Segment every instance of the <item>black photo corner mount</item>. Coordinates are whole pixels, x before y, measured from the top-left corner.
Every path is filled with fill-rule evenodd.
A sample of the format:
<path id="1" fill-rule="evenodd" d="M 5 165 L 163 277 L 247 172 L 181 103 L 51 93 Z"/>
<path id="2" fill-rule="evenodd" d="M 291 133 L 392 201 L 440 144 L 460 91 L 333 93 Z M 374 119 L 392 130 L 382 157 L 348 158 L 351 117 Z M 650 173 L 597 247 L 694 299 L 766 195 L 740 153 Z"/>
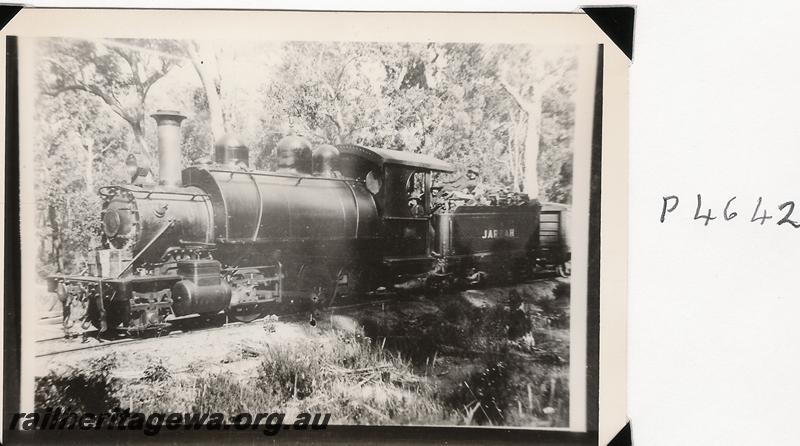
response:
<path id="1" fill-rule="evenodd" d="M 629 420 L 625 425 L 615 436 L 608 444 L 608 446 L 632 446 L 631 429 Z"/>
<path id="2" fill-rule="evenodd" d="M 583 7 L 582 9 L 595 23 L 617 46 L 632 62 L 633 56 L 635 10 L 635 6 L 599 6 L 597 7 Z"/>
<path id="3" fill-rule="evenodd" d="M 2 30 L 19 12 L 23 7 L 15 5 L 0 5 L 0 30 Z"/>

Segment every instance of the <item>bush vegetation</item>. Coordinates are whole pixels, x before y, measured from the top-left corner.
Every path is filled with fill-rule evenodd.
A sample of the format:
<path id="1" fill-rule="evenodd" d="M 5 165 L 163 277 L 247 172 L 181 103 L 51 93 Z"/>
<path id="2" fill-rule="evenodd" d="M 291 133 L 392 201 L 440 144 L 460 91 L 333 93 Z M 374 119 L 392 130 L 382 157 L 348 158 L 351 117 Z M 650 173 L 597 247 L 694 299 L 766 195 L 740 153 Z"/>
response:
<path id="1" fill-rule="evenodd" d="M 323 329 L 317 336 L 299 338 L 289 343 L 268 343 L 271 332 L 264 331 L 265 338 L 248 344 L 241 354 L 226 356 L 222 364 L 256 360 L 252 372 L 242 375 L 194 364 L 181 371 L 172 370 L 160 360 L 153 360 L 137 378 L 114 378 L 115 360 L 113 356 L 91 361 L 81 368 L 63 375 L 49 374 L 37 382 L 37 406 L 64 405 L 82 410 L 105 411 L 117 406 L 143 412 L 170 411 L 219 412 L 230 414 L 245 412 L 328 412 L 333 415 L 331 423 L 358 424 L 450 424 L 566 426 L 569 413 L 567 334 L 549 323 L 560 310 L 553 297 L 538 302 L 534 308 L 524 293 L 511 292 L 491 308 L 477 308 L 458 295 L 425 304 L 424 311 L 404 313 L 392 312 L 396 317 L 383 321 L 369 314 L 362 318 L 362 327 L 354 330 Z"/>
<path id="2" fill-rule="evenodd" d="M 107 355 L 90 361 L 80 368 L 70 368 L 67 372 L 60 374 L 52 371 L 45 376 L 37 379 L 34 394 L 35 407 L 42 410 L 55 407 L 69 408 L 77 412 L 105 413 L 119 406 L 117 395 L 121 382 L 111 374 L 116 365 L 117 360 L 114 355 Z"/>

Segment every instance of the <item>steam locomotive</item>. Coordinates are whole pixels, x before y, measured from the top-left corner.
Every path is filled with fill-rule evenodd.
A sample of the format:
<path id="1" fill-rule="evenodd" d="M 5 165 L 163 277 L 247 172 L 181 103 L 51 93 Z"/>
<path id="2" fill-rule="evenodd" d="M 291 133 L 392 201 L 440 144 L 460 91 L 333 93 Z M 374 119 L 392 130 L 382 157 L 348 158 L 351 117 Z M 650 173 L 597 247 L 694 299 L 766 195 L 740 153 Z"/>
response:
<path id="1" fill-rule="evenodd" d="M 466 281 L 523 279 L 538 265 L 556 266 L 560 274 L 568 274 L 570 254 L 566 239 L 568 208 L 542 205 L 534 199 L 514 206 L 460 206 L 444 211 L 434 210 L 433 175 L 454 172 L 452 165 L 425 155 L 353 145 L 311 147 L 308 141 L 299 136 L 285 136 L 275 148 L 277 169 L 268 171 L 250 169 L 248 148 L 231 136 L 215 144 L 214 160 L 181 170 L 180 127 L 184 117 L 175 111 L 159 111 L 153 115 L 158 129 L 159 183 L 139 181 L 137 174 L 142 170 L 132 162 L 132 184 L 101 187 L 98 191 L 103 200 L 101 246 L 82 275 L 55 274 L 47 278 L 49 291 L 56 293 L 64 308 L 64 319 L 95 325 L 101 332 L 121 326 L 130 332 L 165 327 L 169 318 L 193 315 L 214 315 L 224 311 L 233 320 L 245 322 L 295 306 L 317 307 L 331 303 L 339 294 L 353 295 L 418 281 L 433 292 Z"/>

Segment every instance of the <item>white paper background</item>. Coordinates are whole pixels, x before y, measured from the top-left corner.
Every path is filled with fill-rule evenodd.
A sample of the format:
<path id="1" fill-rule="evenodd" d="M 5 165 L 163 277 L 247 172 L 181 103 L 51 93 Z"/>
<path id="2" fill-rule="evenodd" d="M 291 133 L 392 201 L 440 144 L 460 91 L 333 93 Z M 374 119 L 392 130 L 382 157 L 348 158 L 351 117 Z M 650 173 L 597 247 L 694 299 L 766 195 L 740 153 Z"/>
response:
<path id="1" fill-rule="evenodd" d="M 774 225 L 780 215 L 776 205 L 789 200 L 800 201 L 800 60 L 800 30 L 795 23 L 800 6 L 791 2 L 641 1 L 637 5 L 634 65 L 631 72 L 631 213 L 629 319 L 630 373 L 629 406 L 635 445 L 767 445 L 800 444 L 796 419 L 800 412 L 800 296 L 797 275 L 800 271 L 800 229 Z M 396 0 L 378 5 L 369 1 L 209 1 L 30 2 L 38 5 L 216 7 L 317 9 L 454 10 L 570 10 L 582 5 L 611 3 L 606 1 L 566 2 Z M 740 216 L 728 223 L 719 218 L 706 227 L 692 219 L 697 192 L 703 194 L 704 208 L 712 207 L 717 217 L 730 196 L 738 196 L 733 208 Z M 663 225 L 659 221 L 662 195 L 679 195 L 682 203 Z M 749 221 L 758 195 L 775 218 L 762 227 Z"/>

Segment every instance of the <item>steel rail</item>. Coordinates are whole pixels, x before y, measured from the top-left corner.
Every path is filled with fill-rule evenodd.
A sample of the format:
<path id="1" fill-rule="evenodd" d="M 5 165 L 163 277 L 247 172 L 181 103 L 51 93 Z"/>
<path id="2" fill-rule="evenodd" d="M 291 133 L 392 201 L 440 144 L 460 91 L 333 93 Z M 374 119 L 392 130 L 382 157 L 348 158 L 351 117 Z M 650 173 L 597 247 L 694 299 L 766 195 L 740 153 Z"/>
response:
<path id="1" fill-rule="evenodd" d="M 218 327 L 202 328 L 191 330 L 169 333 L 163 336 L 159 336 L 143 338 L 126 338 L 122 339 L 105 341 L 101 343 L 58 350 L 36 354 L 36 358 L 52 356 L 79 351 L 113 346 L 125 343 L 135 343 L 153 341 L 165 338 L 173 338 L 196 333 L 204 333 L 229 329 L 248 325 L 265 320 L 271 316 L 265 316 L 247 323 L 239 322 L 230 322 Z M 395 299 L 382 299 L 369 302 L 331 307 L 324 308 L 323 312 L 333 311 L 377 305 L 389 303 L 395 301 Z M 302 311 L 277 316 L 280 320 L 307 313 Z M 65 340 L 64 336 L 56 338 L 48 338 L 35 341 L 40 344 L 47 343 L 58 340 Z M 83 334 L 79 334 L 75 337 L 87 337 Z M 97 331 L 92 331 L 91 334 L 94 335 Z"/>

